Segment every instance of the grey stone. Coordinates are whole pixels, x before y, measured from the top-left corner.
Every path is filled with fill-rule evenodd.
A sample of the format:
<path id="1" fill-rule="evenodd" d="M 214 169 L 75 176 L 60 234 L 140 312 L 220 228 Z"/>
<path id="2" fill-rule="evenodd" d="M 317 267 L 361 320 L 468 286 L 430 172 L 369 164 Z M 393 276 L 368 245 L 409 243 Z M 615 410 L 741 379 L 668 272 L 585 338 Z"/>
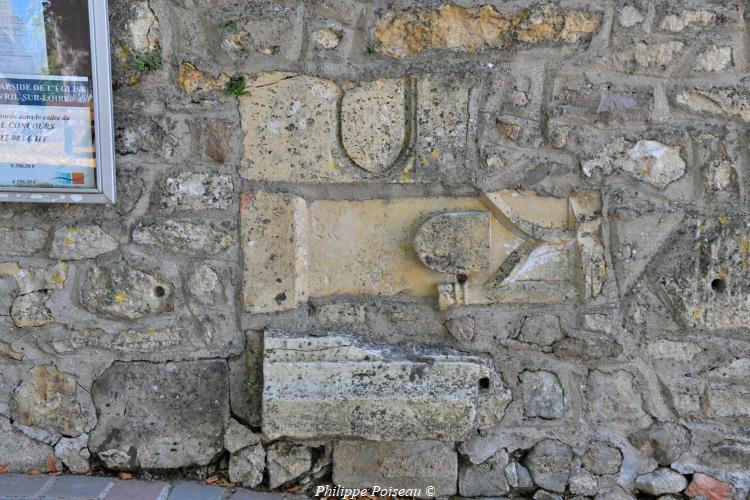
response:
<path id="1" fill-rule="evenodd" d="M 650 473 L 638 476 L 635 481 L 634 488 L 638 491 L 656 496 L 664 494 L 674 493 L 678 493 L 682 491 L 686 488 L 688 483 L 685 477 L 673 470 L 668 468 L 660 468 L 655 471 Z"/>
<path id="2" fill-rule="evenodd" d="M 476 322 L 473 317 L 467 316 L 462 316 L 464 317 L 452 318 L 446 321 L 445 325 L 451 335 L 458 340 L 469 341 L 473 339 L 475 335 Z"/>
<path id="3" fill-rule="evenodd" d="M 78 397 L 78 384 L 74 375 L 59 371 L 53 366 L 38 366 L 31 369 L 30 376 L 19 385 L 14 392 L 15 407 L 12 414 L 14 420 L 24 425 L 42 428 L 51 428 L 65 436 L 75 437 L 83 433 L 87 425 L 87 420 L 83 413 Z"/>
<path id="4" fill-rule="evenodd" d="M 313 464 L 312 452 L 308 447 L 285 442 L 278 442 L 273 444 L 268 448 L 267 455 L 267 463 L 269 479 L 269 488 L 275 489 L 298 478 L 309 471 Z"/>
<path id="5" fill-rule="evenodd" d="M 731 47 L 722 47 L 720 48 L 715 45 L 711 45 L 697 56 L 694 69 L 698 71 L 714 72 L 721 71 L 731 66 L 733 60 Z"/>
<path id="6" fill-rule="evenodd" d="M 201 302 L 209 304 L 214 302 L 214 293 L 220 283 L 220 279 L 215 270 L 206 265 L 200 265 L 190 277 L 187 282 L 187 286 L 190 293 Z"/>
<path id="7" fill-rule="evenodd" d="M 680 93 L 676 97 L 676 103 L 692 111 L 699 112 L 705 112 L 731 118 L 737 117 L 746 122 L 750 122 L 750 91 L 742 87 L 713 87 L 715 88 L 704 89 L 686 90 Z"/>
<path id="8" fill-rule="evenodd" d="M 539 417 L 547 419 L 563 418 L 565 411 L 565 403 L 563 390 L 556 375 L 553 373 L 545 371 L 524 371 L 519 376 L 525 412 L 528 417 Z"/>
<path id="9" fill-rule="evenodd" d="M 316 48 L 322 50 L 330 50 L 335 48 L 340 44 L 342 37 L 342 32 L 343 31 L 331 28 L 325 28 L 314 31 L 311 35 L 311 41 Z"/>
<path id="10" fill-rule="evenodd" d="M 266 331 L 263 364 L 263 433 L 269 440 L 284 437 L 303 439 L 318 439 L 324 437 L 353 437 L 374 440 L 462 440 L 483 419 L 494 421 L 501 416 L 510 400 L 510 395 L 497 374 L 478 358 L 458 353 L 426 352 L 406 355 L 393 348 L 382 348 L 366 344 L 356 337 L 340 334 L 331 334 L 323 337 Z"/>
<path id="11" fill-rule="evenodd" d="M 669 422 L 656 422 L 647 428 L 630 434 L 629 439 L 632 444 L 643 454 L 656 460 L 659 465 L 668 466 L 677 461 L 680 457 L 690 446 L 690 431 L 686 428 L 678 424 Z"/>
<path id="12" fill-rule="evenodd" d="M 537 490 L 533 496 L 533 500 L 563 500 L 563 496 L 544 490 Z"/>
<path id="13" fill-rule="evenodd" d="M 505 468 L 506 478 L 510 487 L 522 491 L 529 491 L 534 489 L 534 484 L 527 468 L 517 462 L 510 462 Z"/>
<path id="14" fill-rule="evenodd" d="M 168 219 L 163 221 L 138 227 L 133 231 L 133 238 L 136 243 L 160 246 L 172 252 L 194 255 L 215 255 L 226 250 L 237 242 L 234 234 L 212 224 L 198 223 Z"/>
<path id="15" fill-rule="evenodd" d="M 540 316 L 532 316 L 524 318 L 520 330 L 518 340 L 543 346 L 548 346 L 553 344 L 564 337 L 558 317 L 553 315 L 542 315 Z"/>
<path id="16" fill-rule="evenodd" d="M 119 247 L 117 240 L 108 234 L 98 226 L 94 225 L 88 226 L 69 226 L 63 227 L 57 230 L 54 235 L 51 250 L 51 257 L 62 260 L 80 260 L 93 258 L 112 251 Z"/>
<path id="17" fill-rule="evenodd" d="M 641 396 L 634 387 L 635 380 L 633 375 L 623 370 L 608 373 L 593 369 L 589 374 L 586 394 L 588 399 L 589 412 L 590 418 L 596 422 L 641 421 L 646 415 L 642 407 L 642 400 Z"/>
<path id="18" fill-rule="evenodd" d="M 358 488 L 371 488 L 375 485 L 391 486 L 397 488 L 420 488 L 424 490 L 427 486 L 434 486 L 437 498 L 455 494 L 458 470 L 458 462 L 453 443 L 445 443 L 432 441 L 400 442 L 378 442 L 340 441 L 335 444 L 333 454 L 333 482 L 343 487 Z"/>
<path id="19" fill-rule="evenodd" d="M 598 489 L 598 481 L 594 475 L 584 469 L 576 468 L 571 471 L 569 479 L 569 490 L 571 494 L 578 495 L 592 496 L 596 494 Z"/>
<path id="20" fill-rule="evenodd" d="M 491 251 L 490 227 L 491 217 L 490 212 L 470 211 L 463 212 L 452 212 L 429 216 L 418 229 L 414 239 L 413 245 L 417 255 L 426 266 L 438 272 L 450 274 L 468 274 L 489 271 Z"/>
<path id="21" fill-rule="evenodd" d="M 207 156 L 217 162 L 224 163 L 231 152 L 230 143 L 230 129 L 231 123 L 225 119 L 215 119 L 208 123 L 204 131 L 204 150 Z"/>
<path id="22" fill-rule="evenodd" d="M 55 456 L 59 459 L 75 474 L 87 474 L 90 470 L 90 453 L 87 447 L 89 435 L 83 434 L 75 438 L 61 438 L 55 446 Z"/>
<path id="23" fill-rule="evenodd" d="M 617 486 L 613 486 L 600 492 L 595 496 L 595 500 L 635 500 L 634 496 L 630 494 L 625 492 L 621 487 Z"/>
<path id="24" fill-rule="evenodd" d="M 165 189 L 161 199 L 162 207 L 173 210 L 179 209 L 194 210 L 214 209 L 227 210 L 231 204 L 234 193 L 234 185 L 231 177 L 223 175 L 196 173 L 181 173 L 174 177 L 168 177 L 165 182 Z"/>
<path id="25" fill-rule="evenodd" d="M 622 353 L 622 347 L 613 340 L 610 336 L 601 334 L 585 332 L 576 332 L 570 334 L 575 336 L 567 337 L 555 343 L 553 347 L 553 352 L 558 356 L 562 358 L 571 358 L 594 359 L 615 358 Z"/>
<path id="26" fill-rule="evenodd" d="M 17 296 L 13 301 L 10 311 L 10 315 L 16 327 L 21 328 L 25 328 L 40 327 L 49 324 L 54 323 L 55 320 L 50 311 L 45 305 L 50 295 L 45 290 L 24 295 Z"/>
<path id="27" fill-rule="evenodd" d="M 595 474 L 600 475 L 616 474 L 619 470 L 623 460 L 623 456 L 619 449 L 613 447 L 605 443 L 596 441 L 592 443 L 582 458 L 582 464 L 585 469 Z"/>
<path id="28" fill-rule="evenodd" d="M 124 261 L 120 261 L 115 264 L 107 266 L 95 266 L 86 272 L 80 286 L 81 305 L 95 313 L 123 319 L 138 319 L 172 310 L 171 300 L 173 295 L 174 286 L 156 274 L 151 274 L 134 268 Z"/>
<path id="29" fill-rule="evenodd" d="M 261 426 L 261 415 L 263 384 L 263 332 L 249 330 L 245 334 L 245 349 L 241 356 L 229 360 L 230 378 L 230 392 L 232 413 L 250 425 Z"/>
<path id="30" fill-rule="evenodd" d="M 109 468 L 119 470 L 142 468 L 173 468 L 208 464 L 224 450 L 223 436 L 225 425 L 229 418 L 228 370 L 226 362 L 221 360 L 159 363 L 139 362 L 116 362 L 94 381 L 92 395 L 99 419 L 97 426 L 92 432 L 89 447 Z"/>
<path id="31" fill-rule="evenodd" d="M 260 439 L 260 435 L 256 434 L 250 429 L 246 427 L 234 419 L 231 419 L 226 430 L 224 437 L 224 448 L 231 453 L 234 453 L 242 449 L 259 443 Z"/>
<path id="32" fill-rule="evenodd" d="M 47 234 L 45 230 L 34 228 L 20 228 L 0 227 L 0 255 L 19 256 L 31 255 L 38 252 L 44 248 L 47 240 Z"/>
<path id="33" fill-rule="evenodd" d="M 557 440 L 545 439 L 535 445 L 525 458 L 524 464 L 528 469 L 534 482 L 541 487 L 555 492 L 564 493 L 568 482 L 570 465 L 573 458 L 571 447 Z"/>
<path id="34" fill-rule="evenodd" d="M 19 431 L 13 428 L 10 422 L 7 418 L 0 416 L 0 463 L 3 465 L 10 464 L 9 472 L 26 472 L 32 469 L 43 471 L 47 470 L 47 461 L 50 456 L 54 457 L 54 451 L 52 447 L 29 438 Z M 60 465 L 59 461 L 54 460 L 56 466 Z"/>
<path id="35" fill-rule="evenodd" d="M 47 291 L 63 289 L 68 275 L 68 265 L 64 261 L 44 267 L 18 268 L 14 275 L 13 275 L 18 286 L 18 293 L 22 295 L 40 291 Z"/>
<path id="36" fill-rule="evenodd" d="M 230 458 L 228 475 L 231 482 L 235 484 L 239 484 L 249 487 L 256 487 L 262 482 L 266 463 L 266 453 L 262 445 L 257 445 L 244 448 L 232 454 Z"/>
<path id="37" fill-rule="evenodd" d="M 489 497 L 507 494 L 510 489 L 505 473 L 505 468 L 508 464 L 508 453 L 504 450 L 502 450 L 493 457 L 487 461 L 480 464 L 462 463 L 459 472 L 459 492 L 464 497 Z"/>
<path id="38" fill-rule="evenodd" d="M 58 431 L 51 427 L 39 428 L 39 427 L 24 425 L 19 420 L 15 420 L 12 424 L 14 428 L 18 430 L 27 436 L 37 441 L 54 446 L 59 442 L 62 436 Z"/>

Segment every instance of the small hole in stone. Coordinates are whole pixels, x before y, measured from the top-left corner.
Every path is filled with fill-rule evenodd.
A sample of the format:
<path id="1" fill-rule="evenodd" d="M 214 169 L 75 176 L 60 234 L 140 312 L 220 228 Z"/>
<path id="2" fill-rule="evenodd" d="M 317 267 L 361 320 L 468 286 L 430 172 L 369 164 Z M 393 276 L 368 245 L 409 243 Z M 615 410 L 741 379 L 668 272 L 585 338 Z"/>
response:
<path id="1" fill-rule="evenodd" d="M 467 282 L 468 280 L 468 276 L 465 274 L 458 274 L 457 277 L 457 281 L 459 284 L 463 284 Z"/>
<path id="2" fill-rule="evenodd" d="M 160 286 L 156 286 L 154 290 L 154 293 L 156 297 L 163 297 L 166 295 L 166 291 L 164 287 Z"/>
<path id="3" fill-rule="evenodd" d="M 712 279 L 711 286 L 712 290 L 717 293 L 722 293 L 726 291 L 726 286 L 727 288 L 726 281 L 723 279 L 718 278 L 713 280 Z"/>
<path id="4" fill-rule="evenodd" d="M 488 377 L 484 377 L 479 380 L 479 386 L 480 390 L 488 390 L 490 387 L 490 380 Z"/>

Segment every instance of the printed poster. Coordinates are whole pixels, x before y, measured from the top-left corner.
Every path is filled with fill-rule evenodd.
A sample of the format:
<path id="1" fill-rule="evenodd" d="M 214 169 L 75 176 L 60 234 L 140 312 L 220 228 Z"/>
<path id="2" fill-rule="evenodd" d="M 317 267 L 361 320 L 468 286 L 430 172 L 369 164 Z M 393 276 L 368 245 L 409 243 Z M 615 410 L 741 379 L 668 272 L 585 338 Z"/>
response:
<path id="1" fill-rule="evenodd" d="M 95 152 L 93 140 L 93 103 L 89 77 L 83 76 L 49 76 L 48 45 L 45 24 L 45 6 L 42 0 L 0 0 L 0 93 L 0 188 L 73 188 L 92 189 L 97 188 Z"/>

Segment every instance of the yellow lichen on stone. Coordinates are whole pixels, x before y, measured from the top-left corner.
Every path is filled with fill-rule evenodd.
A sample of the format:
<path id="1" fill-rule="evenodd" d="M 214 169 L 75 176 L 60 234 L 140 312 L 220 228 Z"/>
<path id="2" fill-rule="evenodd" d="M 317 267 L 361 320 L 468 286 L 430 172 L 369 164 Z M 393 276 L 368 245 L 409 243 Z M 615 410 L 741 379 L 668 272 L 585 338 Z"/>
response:
<path id="1" fill-rule="evenodd" d="M 191 96 L 200 91 L 220 91 L 225 89 L 230 79 L 225 73 L 216 78 L 205 72 L 198 69 L 190 62 L 184 62 L 179 67 L 177 83 L 182 90 Z"/>
<path id="2" fill-rule="evenodd" d="M 518 42 L 533 44 L 548 40 L 558 40 L 571 43 L 594 32 L 600 24 L 600 17 L 579 11 L 560 12 L 552 8 L 534 11 L 525 10 L 514 16 L 507 15 L 488 5 L 477 8 L 468 8 L 446 4 L 437 9 L 421 9 L 392 13 L 375 26 L 374 36 L 382 46 L 385 54 L 395 58 L 416 54 L 430 48 L 460 50 L 469 52 L 509 47 Z"/>

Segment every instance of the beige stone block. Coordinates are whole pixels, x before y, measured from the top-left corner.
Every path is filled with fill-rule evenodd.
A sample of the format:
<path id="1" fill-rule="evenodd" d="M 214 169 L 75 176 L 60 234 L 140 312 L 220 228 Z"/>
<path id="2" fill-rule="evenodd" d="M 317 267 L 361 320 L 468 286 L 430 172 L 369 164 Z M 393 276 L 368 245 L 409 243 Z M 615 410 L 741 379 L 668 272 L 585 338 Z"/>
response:
<path id="1" fill-rule="evenodd" d="M 244 277 L 244 301 L 246 309 L 252 313 L 265 313 L 293 309 L 302 301 L 307 300 L 307 244 L 308 228 L 306 203 L 302 198 L 283 194 L 272 194 L 259 191 L 251 193 L 243 193 L 241 200 L 241 235 L 245 262 Z"/>
<path id="2" fill-rule="evenodd" d="M 441 308 L 502 302 L 540 303 L 557 302 L 575 297 L 592 298 L 599 294 L 606 276 L 605 250 L 601 238 L 601 200 L 598 193 L 576 194 L 567 199 L 541 197 L 529 192 L 506 190 L 475 197 L 348 201 L 324 200 L 311 202 L 306 211 L 302 199 L 292 203 L 287 195 L 254 194 L 243 197 L 243 224 L 246 265 L 245 301 L 251 313 L 293 308 L 308 296 L 357 295 L 395 296 L 400 294 L 435 298 Z M 261 208 L 257 203 L 261 198 L 271 205 Z M 295 290 L 295 300 L 288 300 L 290 288 Z"/>
<path id="3" fill-rule="evenodd" d="M 346 88 L 341 107 L 341 129 L 343 146 L 351 159 L 356 165 L 369 172 L 384 173 L 393 165 L 407 144 L 408 139 L 406 127 L 406 103 L 407 81 L 403 79 L 388 79 L 352 85 Z"/>
<path id="4" fill-rule="evenodd" d="M 354 438 L 378 441 L 462 440 L 490 415 L 501 419 L 512 395 L 495 371 L 480 358 L 456 352 L 420 352 L 416 356 L 388 346 L 371 345 L 354 336 L 342 334 L 308 335 L 266 330 L 264 341 L 263 374 L 263 433 L 266 439 L 273 440 L 284 437 L 295 439 Z"/>
<path id="5" fill-rule="evenodd" d="M 441 497 L 456 494 L 458 462 L 454 444 L 436 441 L 402 442 L 387 442 L 381 443 L 354 441 L 338 441 L 334 447 L 333 454 L 333 480 L 335 484 L 347 488 L 371 488 L 376 485 L 398 488 L 420 489 L 423 497 Z M 434 487 L 433 495 L 427 495 L 427 487 Z"/>
<path id="6" fill-rule="evenodd" d="M 244 157 L 240 173 L 245 177 L 255 180 L 298 182 L 323 181 L 339 178 L 339 169 L 334 160 L 333 149 L 337 142 L 338 117 L 337 112 L 341 89 L 335 82 L 314 77 L 280 73 L 266 73 L 248 79 L 248 95 L 239 98 L 239 103 L 244 142 Z"/>
<path id="7" fill-rule="evenodd" d="M 465 160 L 469 114 L 469 87 L 458 78 L 426 76 L 417 81 L 417 101 L 416 120 L 417 136 L 416 147 L 418 160 L 415 175 L 419 178 L 440 173 L 449 178 L 454 170 L 459 170 L 463 168 Z"/>

